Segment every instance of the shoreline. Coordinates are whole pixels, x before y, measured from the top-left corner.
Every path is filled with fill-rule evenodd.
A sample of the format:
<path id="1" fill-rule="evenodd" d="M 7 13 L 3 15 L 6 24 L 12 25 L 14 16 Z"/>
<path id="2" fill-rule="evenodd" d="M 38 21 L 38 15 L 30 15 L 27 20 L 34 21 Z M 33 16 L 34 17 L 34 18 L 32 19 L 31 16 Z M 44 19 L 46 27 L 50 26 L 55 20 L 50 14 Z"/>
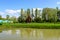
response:
<path id="1" fill-rule="evenodd" d="M 12 24 L 6 24 L 0 25 L 0 27 L 4 27 L 11 28 L 9 27 L 16 28 L 32 28 L 45 29 L 60 29 L 60 22 L 59 24 L 57 23 L 53 24 L 55 23 L 16 23 Z"/>

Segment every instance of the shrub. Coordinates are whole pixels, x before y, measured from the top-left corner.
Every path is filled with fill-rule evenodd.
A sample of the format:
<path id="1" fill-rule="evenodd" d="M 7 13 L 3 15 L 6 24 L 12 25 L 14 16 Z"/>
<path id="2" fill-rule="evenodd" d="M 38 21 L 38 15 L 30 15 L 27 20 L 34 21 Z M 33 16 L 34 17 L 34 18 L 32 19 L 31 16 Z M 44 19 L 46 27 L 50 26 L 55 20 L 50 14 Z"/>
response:
<path id="1" fill-rule="evenodd" d="M 1 26 L 3 24 L 1 23 L 0 23 Z"/>
<path id="2" fill-rule="evenodd" d="M 25 21 L 23 18 L 19 17 L 18 20 L 19 24 L 20 23 L 26 22 Z"/>
<path id="3" fill-rule="evenodd" d="M 42 22 L 41 18 L 38 17 L 34 19 L 34 23 L 35 22 L 39 23 Z"/>

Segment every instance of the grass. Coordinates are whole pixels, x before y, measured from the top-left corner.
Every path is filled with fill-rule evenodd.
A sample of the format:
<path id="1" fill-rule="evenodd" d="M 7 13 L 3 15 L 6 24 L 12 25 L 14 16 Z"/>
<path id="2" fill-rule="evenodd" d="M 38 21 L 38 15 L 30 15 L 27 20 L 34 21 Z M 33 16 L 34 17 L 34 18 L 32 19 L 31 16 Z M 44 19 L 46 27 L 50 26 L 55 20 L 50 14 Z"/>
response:
<path id="1" fill-rule="evenodd" d="M 60 29 L 60 23 L 54 23 L 56 24 L 52 23 L 16 23 L 14 24 L 6 24 L 0 25 L 0 27 L 4 27 L 8 28 L 12 27 L 13 28 L 33 28 L 46 29 Z"/>

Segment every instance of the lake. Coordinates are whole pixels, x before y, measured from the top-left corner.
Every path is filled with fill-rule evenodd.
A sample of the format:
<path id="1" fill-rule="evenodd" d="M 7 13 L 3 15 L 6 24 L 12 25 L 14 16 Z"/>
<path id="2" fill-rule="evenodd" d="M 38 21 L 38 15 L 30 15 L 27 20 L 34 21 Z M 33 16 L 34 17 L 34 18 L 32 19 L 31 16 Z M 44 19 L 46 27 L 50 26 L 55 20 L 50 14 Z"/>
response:
<path id="1" fill-rule="evenodd" d="M 11 28 L 13 29 L 8 29 L 0 30 L 0 40 L 60 40 L 60 29 L 38 29 L 26 28 Z"/>

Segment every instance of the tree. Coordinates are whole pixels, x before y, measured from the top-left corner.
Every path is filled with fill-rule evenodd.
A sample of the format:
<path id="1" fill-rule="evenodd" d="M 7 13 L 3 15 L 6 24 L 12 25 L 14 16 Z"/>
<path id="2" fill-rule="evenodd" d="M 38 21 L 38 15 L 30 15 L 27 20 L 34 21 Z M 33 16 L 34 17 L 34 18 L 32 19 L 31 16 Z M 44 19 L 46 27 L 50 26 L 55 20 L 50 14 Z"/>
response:
<path id="1" fill-rule="evenodd" d="M 30 9 L 27 9 L 27 16 L 31 15 L 30 14 Z"/>
<path id="2" fill-rule="evenodd" d="M 56 6 L 57 12 L 59 10 L 58 6 L 57 8 Z"/>
<path id="3" fill-rule="evenodd" d="M 56 7 L 57 13 L 57 21 L 60 21 L 60 11 L 58 7 Z"/>
<path id="4" fill-rule="evenodd" d="M 37 18 L 38 10 L 36 7 L 35 14 L 35 18 Z"/>
<path id="5" fill-rule="evenodd" d="M 47 21 L 48 19 L 49 22 L 53 22 L 57 20 L 57 14 L 56 16 L 57 10 L 56 9 L 50 8 L 43 8 L 42 15 L 43 19 Z"/>
<path id="6" fill-rule="evenodd" d="M 21 11 L 21 17 L 20 15 L 21 19 L 20 17 L 21 22 L 24 22 L 24 12 L 22 8 Z"/>
<path id="7" fill-rule="evenodd" d="M 34 12 L 32 8 L 32 20 L 34 16 Z"/>
<path id="8" fill-rule="evenodd" d="M 27 15 L 26 22 L 29 23 L 31 22 L 30 11 L 30 9 L 27 9 Z"/>
<path id="9" fill-rule="evenodd" d="M 0 19 L 1 21 L 2 17 L 0 14 Z"/>
<path id="10" fill-rule="evenodd" d="M 23 16 L 24 22 L 26 20 L 27 16 L 27 11 L 25 9 L 24 14 L 24 18 Z"/>
<path id="11" fill-rule="evenodd" d="M 6 16 L 6 20 L 9 20 L 9 17 L 11 16 L 7 15 Z"/>
<path id="12" fill-rule="evenodd" d="M 38 17 L 33 20 L 38 23 L 42 22 L 40 17 Z"/>
<path id="13" fill-rule="evenodd" d="M 21 23 L 21 17 L 19 15 L 18 20 L 18 22 Z"/>
<path id="14" fill-rule="evenodd" d="M 55 24 L 58 18 L 57 17 L 57 10 L 55 9 L 53 9 L 53 14 L 54 22 Z"/>
<path id="15" fill-rule="evenodd" d="M 42 11 L 40 10 L 38 10 L 38 17 L 42 16 L 41 15 L 40 12 Z"/>
<path id="16" fill-rule="evenodd" d="M 42 18 L 44 21 L 48 20 L 48 8 L 43 8 L 42 13 Z"/>
<path id="17" fill-rule="evenodd" d="M 13 16 L 9 19 L 15 23 L 17 22 L 17 18 L 14 16 Z"/>
<path id="18" fill-rule="evenodd" d="M 58 21 L 60 21 L 60 11 L 57 12 Z"/>
<path id="19" fill-rule="evenodd" d="M 31 17 L 29 15 L 26 20 L 27 23 L 30 23 L 31 21 Z"/>
<path id="20" fill-rule="evenodd" d="M 34 10 L 32 8 L 31 12 L 32 14 L 31 13 L 32 22 L 34 22 Z"/>
<path id="21" fill-rule="evenodd" d="M 41 22 L 40 13 L 40 9 L 39 11 L 36 7 L 35 14 L 35 16 L 34 21 L 37 22 Z"/>
<path id="22" fill-rule="evenodd" d="M 23 18 L 23 9 L 21 9 L 21 21 Z"/>

